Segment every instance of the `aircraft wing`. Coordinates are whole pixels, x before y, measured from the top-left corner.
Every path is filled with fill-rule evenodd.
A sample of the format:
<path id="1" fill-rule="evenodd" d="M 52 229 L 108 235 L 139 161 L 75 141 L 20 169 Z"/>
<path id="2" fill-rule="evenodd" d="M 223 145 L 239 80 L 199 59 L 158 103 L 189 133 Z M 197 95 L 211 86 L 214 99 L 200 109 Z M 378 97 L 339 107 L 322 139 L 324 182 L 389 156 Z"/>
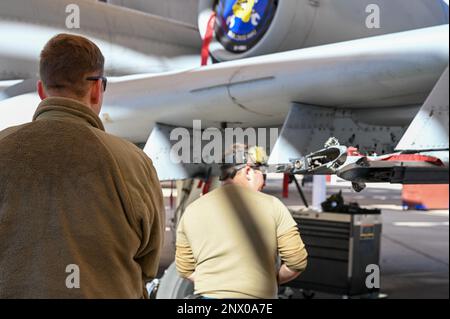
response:
<path id="1" fill-rule="evenodd" d="M 448 64 L 449 40 L 449 25 L 434 27 L 310 48 L 221 63 L 186 71 L 157 74 L 148 74 L 128 76 L 111 79 L 105 99 L 101 116 L 107 131 L 136 143 L 146 143 L 156 123 L 175 126 L 192 127 L 192 120 L 202 120 L 202 127 L 220 127 L 223 122 L 244 127 L 275 127 L 283 125 L 293 104 L 338 110 L 349 110 L 362 121 L 371 122 L 385 127 L 399 125 L 406 129 L 424 102 Z M 27 93 L 0 101 L 0 130 L 29 121 L 39 100 L 35 93 Z M 391 140 L 394 148 L 405 131 L 394 132 L 398 139 Z M 303 117 L 306 127 L 310 119 Z M 333 117 L 333 113 L 322 113 L 326 116 Z M 310 142 L 309 148 L 318 146 Z M 307 135 L 299 140 L 308 140 Z M 327 139 L 320 138 L 322 143 Z"/>
<path id="2" fill-rule="evenodd" d="M 202 126 L 219 127 L 221 122 L 236 123 L 243 127 L 282 126 L 293 103 L 353 110 L 363 116 L 367 113 L 371 120 L 375 120 L 374 110 L 381 110 L 379 120 L 388 123 L 398 116 L 398 121 L 407 126 L 431 91 L 448 64 L 449 40 L 448 25 L 429 28 L 280 53 L 218 64 L 187 71 L 153 75 L 138 75 L 112 79 L 105 101 L 102 116 L 108 131 L 135 142 L 146 142 L 155 122 L 176 126 L 191 127 L 194 119 L 202 120 Z M 386 112 L 393 112 L 397 109 L 396 115 L 386 116 Z"/>
<path id="3" fill-rule="evenodd" d="M 209 126 L 217 126 L 222 122 L 239 123 L 243 126 L 282 125 L 293 102 L 329 107 L 371 110 L 378 108 L 415 105 L 421 106 L 448 64 L 449 40 L 449 25 L 429 28 L 274 54 L 241 60 L 222 63 L 187 71 L 158 74 L 145 74 L 113 78 L 106 94 L 102 117 L 109 131 L 134 142 L 145 142 L 151 130 L 151 124 L 158 122 L 174 125 L 190 127 L 193 119 L 199 119 Z M 26 121 L 32 116 L 20 111 L 21 107 L 18 103 L 31 103 L 39 100 L 30 100 L 17 96 L 0 102 L 0 111 L 4 120 L 0 122 L 0 129 Z M 16 120 L 12 113 L 17 113 Z M 8 112 L 9 120 L 5 120 Z"/>

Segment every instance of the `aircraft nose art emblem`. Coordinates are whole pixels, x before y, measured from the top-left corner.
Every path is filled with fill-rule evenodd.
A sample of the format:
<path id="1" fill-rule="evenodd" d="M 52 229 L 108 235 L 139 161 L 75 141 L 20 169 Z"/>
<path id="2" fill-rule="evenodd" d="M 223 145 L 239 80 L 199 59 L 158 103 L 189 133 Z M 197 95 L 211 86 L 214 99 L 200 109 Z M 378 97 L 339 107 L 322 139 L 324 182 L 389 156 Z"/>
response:
<path id="1" fill-rule="evenodd" d="M 216 33 L 217 38 L 227 50 L 238 53 L 247 51 L 258 43 L 269 27 L 275 13 L 278 1 L 276 0 L 219 0 L 216 7 L 217 16 Z"/>

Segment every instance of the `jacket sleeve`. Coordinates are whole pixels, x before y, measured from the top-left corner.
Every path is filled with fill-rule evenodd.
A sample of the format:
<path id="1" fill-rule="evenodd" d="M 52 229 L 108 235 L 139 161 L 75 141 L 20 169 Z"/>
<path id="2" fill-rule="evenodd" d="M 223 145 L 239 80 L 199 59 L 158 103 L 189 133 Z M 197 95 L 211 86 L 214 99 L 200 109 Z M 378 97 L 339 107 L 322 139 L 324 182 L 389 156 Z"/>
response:
<path id="1" fill-rule="evenodd" d="M 165 210 L 162 191 L 158 177 L 151 161 L 143 152 L 141 155 L 143 167 L 137 171 L 141 171 L 135 178 L 134 185 L 128 185 L 131 197 L 133 209 L 135 214 L 135 226 L 140 237 L 141 241 L 141 245 L 136 254 L 135 258 L 142 268 L 144 280 L 148 280 L 156 277 L 163 245 L 165 226 Z"/>
<path id="2" fill-rule="evenodd" d="M 276 214 L 275 218 L 277 225 L 277 240 L 278 250 L 281 258 L 288 268 L 294 271 L 303 272 L 306 268 L 308 255 L 304 244 L 298 231 L 297 224 L 289 211 L 283 203 L 278 199 L 274 199 L 275 210 Z"/>
<path id="3" fill-rule="evenodd" d="M 180 222 L 177 230 L 176 243 L 176 256 L 175 261 L 177 270 L 180 275 L 185 278 L 189 277 L 195 270 L 196 265 L 196 261 L 191 247 L 188 239 L 184 231 L 184 222 L 183 217 Z"/>
<path id="4" fill-rule="evenodd" d="M 133 247 L 133 251 L 128 252 L 141 267 L 143 280 L 148 281 L 156 277 L 163 245 L 163 241 L 165 228 L 165 210 L 161 186 L 156 171 L 150 158 L 140 149 L 131 143 L 116 137 L 104 133 L 98 134 L 111 154 L 111 156 L 114 160 L 116 170 L 113 175 L 114 181 L 114 186 L 122 200 L 123 211 L 125 212 L 128 224 L 132 229 L 136 236 L 133 240 L 137 245 Z"/>
<path id="5" fill-rule="evenodd" d="M 296 227 L 292 227 L 289 231 L 282 235 L 277 239 L 279 253 L 282 260 L 287 267 L 292 270 L 298 272 L 302 272 L 306 269 L 307 263 L 307 259 L 308 255 L 304 244 Z"/>

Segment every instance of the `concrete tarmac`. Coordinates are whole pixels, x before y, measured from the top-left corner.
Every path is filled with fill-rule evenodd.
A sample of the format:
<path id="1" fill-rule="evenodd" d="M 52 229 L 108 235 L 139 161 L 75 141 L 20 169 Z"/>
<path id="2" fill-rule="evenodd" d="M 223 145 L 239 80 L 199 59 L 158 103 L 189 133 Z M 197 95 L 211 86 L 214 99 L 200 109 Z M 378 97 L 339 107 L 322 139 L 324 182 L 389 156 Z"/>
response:
<path id="1" fill-rule="evenodd" d="M 432 298 L 449 299 L 449 210 L 431 211 L 404 211 L 402 207 L 401 194 L 401 185 L 371 185 L 361 193 L 355 193 L 346 182 L 341 185 L 327 186 L 327 192 L 328 196 L 342 190 L 345 202 L 358 202 L 362 207 L 378 208 L 382 209 L 383 224 L 380 265 L 381 271 L 381 293 L 386 294 L 390 299 L 404 298 L 423 299 Z M 288 206 L 294 206 L 303 205 L 294 184 L 289 185 L 290 193 L 287 199 L 282 199 L 282 180 L 278 178 L 270 178 L 264 191 L 281 199 Z M 173 234 L 167 227 L 165 247 L 161 263 L 161 273 L 174 259 Z M 310 203 L 312 196 L 312 186 L 309 182 L 303 188 L 306 198 Z M 170 219 L 172 215 L 169 204 L 168 190 L 166 188 L 167 226 L 171 223 Z M 322 294 L 316 294 L 316 298 L 339 298 L 341 297 Z M 294 297 L 300 297 L 296 293 Z"/>

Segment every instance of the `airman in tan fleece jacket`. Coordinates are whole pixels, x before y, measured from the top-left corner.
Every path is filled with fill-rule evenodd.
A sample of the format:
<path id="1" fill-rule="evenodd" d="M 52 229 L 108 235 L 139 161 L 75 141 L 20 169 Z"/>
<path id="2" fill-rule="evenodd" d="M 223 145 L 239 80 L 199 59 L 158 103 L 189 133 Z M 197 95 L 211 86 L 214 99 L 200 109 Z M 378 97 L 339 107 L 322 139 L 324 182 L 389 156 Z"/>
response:
<path id="1" fill-rule="evenodd" d="M 39 106 L 32 122 L 0 132 L 0 298 L 141 298 L 145 296 L 144 282 L 156 276 L 161 251 L 164 227 L 164 212 L 163 199 L 157 175 L 150 159 L 138 148 L 130 143 L 106 133 L 98 116 L 90 109 L 76 100 L 53 97 L 45 99 Z M 73 267 L 68 265 L 76 265 L 79 269 L 79 288 L 70 285 Z"/>

